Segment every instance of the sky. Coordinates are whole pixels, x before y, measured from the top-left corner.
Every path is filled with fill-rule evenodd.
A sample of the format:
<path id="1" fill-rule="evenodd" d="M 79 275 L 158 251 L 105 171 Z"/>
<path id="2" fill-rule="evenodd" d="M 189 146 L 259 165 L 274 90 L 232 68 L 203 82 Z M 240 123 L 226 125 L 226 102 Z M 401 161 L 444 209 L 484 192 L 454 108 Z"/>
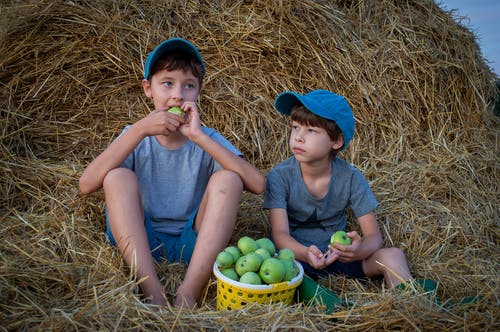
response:
<path id="1" fill-rule="evenodd" d="M 436 0 L 440 7 L 448 11 L 454 9 L 458 11 L 458 15 L 465 16 L 469 19 L 461 22 L 470 30 L 478 37 L 478 43 L 481 49 L 483 56 L 487 61 L 487 63 L 493 70 L 497 76 L 500 76 L 500 0 Z"/>

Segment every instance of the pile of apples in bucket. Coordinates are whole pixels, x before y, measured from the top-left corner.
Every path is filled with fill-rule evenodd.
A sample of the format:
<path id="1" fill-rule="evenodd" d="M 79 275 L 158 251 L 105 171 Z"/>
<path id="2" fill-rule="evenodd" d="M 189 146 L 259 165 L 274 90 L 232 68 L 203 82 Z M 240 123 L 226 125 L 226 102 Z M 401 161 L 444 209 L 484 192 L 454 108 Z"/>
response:
<path id="1" fill-rule="evenodd" d="M 243 236 L 238 241 L 236 246 L 228 246 L 217 255 L 216 262 L 217 266 L 222 274 L 228 278 L 239 282 L 253 285 L 268 284 L 273 284 L 291 280 L 296 277 L 299 271 L 295 263 L 295 256 L 292 250 L 286 248 L 282 248 L 277 252 L 274 243 L 270 239 L 265 237 L 256 240 L 248 236 Z"/>

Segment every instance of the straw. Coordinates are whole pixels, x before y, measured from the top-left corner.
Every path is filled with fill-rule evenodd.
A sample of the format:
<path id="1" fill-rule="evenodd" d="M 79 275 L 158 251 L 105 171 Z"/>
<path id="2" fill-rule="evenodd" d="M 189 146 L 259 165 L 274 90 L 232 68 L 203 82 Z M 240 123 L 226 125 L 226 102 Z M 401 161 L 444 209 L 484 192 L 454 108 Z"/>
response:
<path id="1" fill-rule="evenodd" d="M 495 77 L 481 54 L 474 34 L 455 12 L 445 12 L 433 1 L 224 1 L 35 1 L 11 0 L 0 5 L 0 175 L 0 234 L 0 318 L 2 330 L 314 330 L 498 330 L 500 177 L 499 120 L 488 103 L 496 96 Z M 83 170 L 126 126 L 145 116 L 153 107 L 141 89 L 142 65 L 149 51 L 169 36 L 185 37 L 198 46 L 207 63 L 207 75 L 199 102 L 203 123 L 220 131 L 264 173 L 290 155 L 288 147 L 289 119 L 273 110 L 274 97 L 286 89 L 303 93 L 320 87 L 346 96 L 354 111 L 357 126 L 353 141 L 341 156 L 364 172 L 380 204 L 376 214 L 387 246 L 404 248 L 414 277 L 434 279 L 439 285 L 436 296 L 442 301 L 480 294 L 483 298 L 472 304 L 442 309 L 425 296 L 387 290 L 378 282 L 365 283 L 334 275 L 319 281 L 353 304 L 339 309 L 331 316 L 313 305 L 253 305 L 237 311 L 217 311 L 215 277 L 208 285 L 198 311 L 184 311 L 170 306 L 157 310 L 141 302 L 138 284 L 122 261 L 118 251 L 104 239 L 103 191 L 85 197 L 78 193 L 78 178 Z M 243 236 L 271 236 L 267 213 L 262 207 L 263 197 L 244 193 L 231 243 Z M 170 303 L 184 275 L 184 265 L 162 261 L 156 265 Z M 352 217 L 348 228 L 358 229 Z"/>

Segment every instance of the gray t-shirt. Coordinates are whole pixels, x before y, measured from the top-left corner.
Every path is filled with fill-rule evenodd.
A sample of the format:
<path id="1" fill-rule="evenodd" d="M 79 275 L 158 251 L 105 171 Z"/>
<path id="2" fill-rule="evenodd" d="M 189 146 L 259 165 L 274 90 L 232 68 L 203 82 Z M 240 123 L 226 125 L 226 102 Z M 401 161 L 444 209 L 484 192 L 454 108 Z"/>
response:
<path id="1" fill-rule="evenodd" d="M 263 206 L 265 209 L 278 208 L 286 209 L 290 228 L 291 235 L 299 242 L 306 246 L 314 244 L 321 250 L 326 250 L 332 234 L 338 230 L 345 230 L 347 221 L 346 210 L 349 206 L 353 211 L 355 217 L 360 217 L 374 210 L 377 206 L 377 202 L 370 189 L 368 183 L 360 171 L 343 159 L 336 157 L 332 163 L 332 176 L 327 194 L 322 198 L 318 199 L 310 194 L 303 180 L 298 161 L 292 156 L 279 164 L 270 171 L 266 179 L 266 189 Z"/>
<path id="2" fill-rule="evenodd" d="M 197 145 L 189 140 L 179 148 L 170 150 L 162 146 L 157 140 L 155 136 L 148 136 L 142 140 L 121 165 L 131 170 L 135 173 L 138 179 L 142 203 L 145 212 L 150 218 L 156 231 L 177 235 L 181 233 L 185 224 L 196 212 L 200 204 L 211 175 L 222 168 L 212 157 Z M 236 155 L 242 156 L 240 151 L 214 129 L 202 127 L 203 131 L 214 140 Z M 131 127 L 127 126 L 120 135 Z"/>

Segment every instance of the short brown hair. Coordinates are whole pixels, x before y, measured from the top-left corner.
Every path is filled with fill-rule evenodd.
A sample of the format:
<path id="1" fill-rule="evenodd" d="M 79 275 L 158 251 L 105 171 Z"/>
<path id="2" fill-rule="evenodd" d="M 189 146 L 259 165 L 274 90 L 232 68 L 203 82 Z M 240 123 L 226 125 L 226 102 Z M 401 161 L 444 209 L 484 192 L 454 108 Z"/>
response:
<path id="1" fill-rule="evenodd" d="M 157 61 L 152 68 L 149 78 L 156 73 L 161 70 L 165 70 L 172 71 L 179 70 L 186 71 L 190 70 L 193 74 L 198 80 L 201 86 L 203 78 L 203 69 L 201 65 L 197 59 L 185 53 L 179 52 L 172 52 L 167 54 Z"/>
<path id="2" fill-rule="evenodd" d="M 319 116 L 311 112 L 306 108 L 302 105 L 297 105 L 292 108 L 291 117 L 292 121 L 295 121 L 301 124 L 316 127 L 322 128 L 325 130 L 332 141 L 337 141 L 342 135 L 340 128 L 336 125 L 335 121 L 330 120 Z"/>

